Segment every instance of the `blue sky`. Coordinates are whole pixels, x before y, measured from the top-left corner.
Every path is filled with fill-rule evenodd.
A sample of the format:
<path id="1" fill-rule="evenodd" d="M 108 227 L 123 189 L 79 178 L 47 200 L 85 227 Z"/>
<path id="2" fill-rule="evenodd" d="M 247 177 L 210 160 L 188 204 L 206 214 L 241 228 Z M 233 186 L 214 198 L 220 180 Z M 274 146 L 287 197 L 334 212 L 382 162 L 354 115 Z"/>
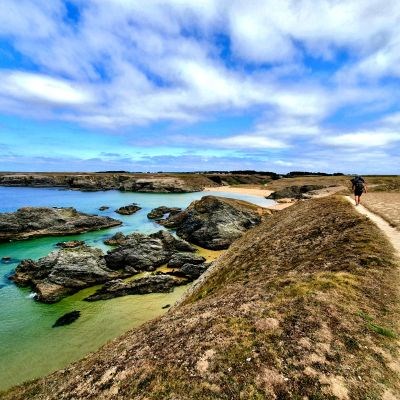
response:
<path id="1" fill-rule="evenodd" d="M 198 0 L 151 0 L 145 3 L 137 0 L 2 0 L 0 11 L 0 171 L 92 171 L 114 169 L 136 171 L 171 171 L 252 169 L 285 172 L 292 170 L 400 174 L 400 5 L 398 0 L 336 0 Z"/>

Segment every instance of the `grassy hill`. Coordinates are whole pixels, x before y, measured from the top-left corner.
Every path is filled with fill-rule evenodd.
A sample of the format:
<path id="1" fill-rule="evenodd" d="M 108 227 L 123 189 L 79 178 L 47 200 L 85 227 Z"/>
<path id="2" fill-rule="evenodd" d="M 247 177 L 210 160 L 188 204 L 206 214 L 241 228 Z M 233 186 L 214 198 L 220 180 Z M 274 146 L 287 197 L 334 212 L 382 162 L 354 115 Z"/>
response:
<path id="1" fill-rule="evenodd" d="M 376 227 L 354 211 L 349 203 L 338 197 L 333 197 L 299 203 L 270 217 L 258 227 L 249 231 L 231 246 L 184 301 L 165 315 L 111 342 L 95 353 L 63 370 L 46 377 L 13 389 L 0 397 L 6 399 L 291 399 L 329 400 L 338 399 L 387 400 L 400 398 L 398 322 L 400 282 L 392 248 Z"/>

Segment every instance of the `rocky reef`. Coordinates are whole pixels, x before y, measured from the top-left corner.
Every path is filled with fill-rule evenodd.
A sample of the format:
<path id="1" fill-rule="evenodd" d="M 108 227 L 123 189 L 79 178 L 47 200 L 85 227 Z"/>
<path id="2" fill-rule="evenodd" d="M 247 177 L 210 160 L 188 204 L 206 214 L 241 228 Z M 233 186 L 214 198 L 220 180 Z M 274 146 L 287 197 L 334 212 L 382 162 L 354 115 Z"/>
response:
<path id="1" fill-rule="evenodd" d="M 172 276 L 164 274 L 151 275 L 151 276 L 138 279 L 128 282 L 123 281 L 121 279 L 108 282 L 93 294 L 84 299 L 86 301 L 92 301 L 105 300 L 128 295 L 171 292 L 175 286 L 187 283 L 187 281 L 181 280 Z"/>
<path id="2" fill-rule="evenodd" d="M 245 231 L 253 227 L 261 222 L 261 214 L 266 212 L 253 204 L 243 201 L 220 197 L 210 196 L 205 196 L 200 200 L 192 202 L 186 210 L 159 221 L 163 226 L 176 229 L 177 235 L 190 242 L 205 248 L 216 250 L 225 249 L 229 247 L 233 241 L 240 237 Z"/>
<path id="3" fill-rule="evenodd" d="M 123 215 L 131 215 L 135 213 L 141 209 L 142 208 L 135 203 L 133 203 L 128 205 L 120 207 L 116 210 L 114 211 L 117 213 Z"/>
<path id="4" fill-rule="evenodd" d="M 18 285 L 23 286 L 31 286 L 36 295 L 37 300 L 48 303 L 53 303 L 58 301 L 62 298 L 78 291 L 81 289 L 101 283 L 123 276 L 128 275 L 121 272 L 113 271 L 107 268 L 103 252 L 99 249 L 94 248 L 84 245 L 72 248 L 64 248 L 51 252 L 48 256 L 41 258 L 37 261 L 29 260 L 23 260 L 17 267 L 14 274 L 9 278 Z"/>
<path id="5" fill-rule="evenodd" d="M 74 234 L 103 229 L 116 226 L 121 225 L 121 221 L 108 217 L 104 217 L 82 213 L 73 208 L 24 207 L 19 209 L 15 212 L 11 213 L 0 213 L 0 241 L 18 240 L 43 236 L 53 236 Z"/>

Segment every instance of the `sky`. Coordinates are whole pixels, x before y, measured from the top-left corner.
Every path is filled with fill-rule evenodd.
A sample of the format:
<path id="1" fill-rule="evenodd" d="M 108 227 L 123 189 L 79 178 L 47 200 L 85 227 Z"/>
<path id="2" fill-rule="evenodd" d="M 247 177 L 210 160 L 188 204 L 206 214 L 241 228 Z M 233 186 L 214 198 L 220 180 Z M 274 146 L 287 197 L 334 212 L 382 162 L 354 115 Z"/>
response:
<path id="1" fill-rule="evenodd" d="M 90 171 L 113 170 L 142 171 L 257 170 L 283 172 L 297 170 L 373 174 L 400 174 L 400 4 L 397 0 L 153 0 L 0 0 L 0 171 Z"/>

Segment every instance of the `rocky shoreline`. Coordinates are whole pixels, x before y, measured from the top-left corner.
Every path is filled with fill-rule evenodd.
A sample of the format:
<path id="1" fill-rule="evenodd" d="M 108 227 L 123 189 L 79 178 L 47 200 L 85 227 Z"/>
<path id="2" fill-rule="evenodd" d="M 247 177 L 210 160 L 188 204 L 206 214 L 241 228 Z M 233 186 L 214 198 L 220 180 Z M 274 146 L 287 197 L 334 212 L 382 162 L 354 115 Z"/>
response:
<path id="1" fill-rule="evenodd" d="M 213 181 L 201 175 L 185 175 L 181 176 L 177 175 L 147 174 L 113 173 L 99 173 L 72 174 L 62 173 L 0 173 L 0 186 L 25 187 L 55 187 L 86 191 L 118 190 L 123 191 L 165 193 L 180 193 L 201 191 L 207 186 L 212 186 L 216 184 Z"/>
<path id="2" fill-rule="evenodd" d="M 155 218 L 158 223 L 175 228 L 178 238 L 165 229 L 149 235 L 138 233 L 124 235 L 120 231 L 103 242 L 114 247 L 105 254 L 100 249 L 89 247 L 83 241 L 57 242 L 58 249 L 36 261 L 28 259 L 20 262 L 10 280 L 21 286 L 30 286 L 35 293 L 36 300 L 47 303 L 53 303 L 84 288 L 104 283 L 104 286 L 85 300 L 90 301 L 102 300 L 130 294 L 140 294 L 169 291 L 178 286 L 195 280 L 208 269 L 209 265 L 206 261 L 189 242 L 198 244 L 207 249 L 225 249 L 247 230 L 260 223 L 263 216 L 255 205 L 242 201 L 205 195 L 201 200 L 192 202 L 183 212 L 175 208 L 159 207 L 151 211 L 148 215 L 149 220 Z M 21 231 L 22 222 L 31 221 L 34 216 L 36 222 L 41 221 L 42 233 L 58 232 L 58 223 L 65 230 L 69 223 L 65 219 L 67 215 L 72 219 L 93 218 L 117 223 L 121 222 L 109 218 L 84 215 L 73 209 L 42 209 L 29 208 L 20 210 L 5 217 L 18 222 Z M 135 280 L 124 281 L 124 279 L 144 272 L 151 274 Z M 23 231 L 21 235 L 38 234 L 37 231 Z M 166 269 L 162 272 L 157 270 L 162 266 Z"/>
<path id="3" fill-rule="evenodd" d="M 112 218 L 82 213 L 71 207 L 66 208 L 34 207 L 23 207 L 12 213 L 0 213 L 0 242 L 15 240 L 28 239 L 45 236 L 58 236 L 76 234 L 118 226 L 123 222 Z"/>

